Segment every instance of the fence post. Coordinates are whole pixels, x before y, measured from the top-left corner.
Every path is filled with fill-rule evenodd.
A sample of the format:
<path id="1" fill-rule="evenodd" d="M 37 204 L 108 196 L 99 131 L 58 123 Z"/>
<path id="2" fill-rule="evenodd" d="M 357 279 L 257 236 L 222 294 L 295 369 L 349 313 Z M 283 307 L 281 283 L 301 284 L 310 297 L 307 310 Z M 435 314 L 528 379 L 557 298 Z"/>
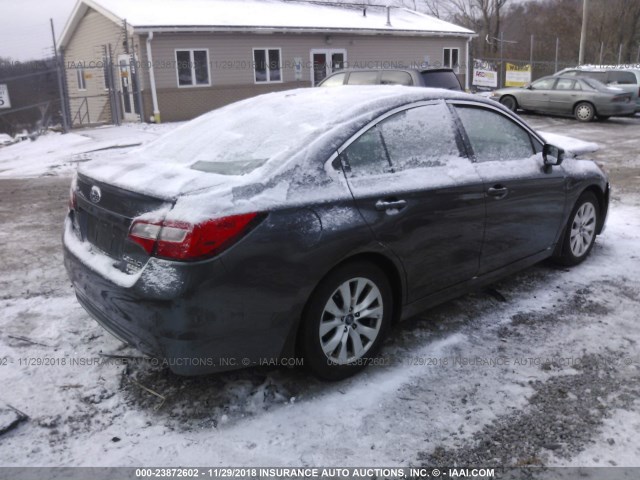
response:
<path id="1" fill-rule="evenodd" d="M 530 64 L 531 80 L 533 80 L 533 61 L 534 41 L 534 35 L 532 34 L 530 38 Z"/>
<path id="2" fill-rule="evenodd" d="M 62 76 L 64 73 L 64 71 L 61 72 L 61 66 L 59 60 L 54 27 L 53 20 L 54 19 L 50 18 L 51 31 L 52 35 L 54 52 L 55 63 L 56 67 L 56 77 L 58 85 L 61 107 L 61 111 L 63 127 L 63 132 L 68 134 L 69 126 L 67 120 L 66 103 L 62 81 Z"/>
<path id="3" fill-rule="evenodd" d="M 500 50 L 499 83 L 499 88 L 504 88 L 504 84 L 503 61 L 503 54 L 504 38 L 504 34 L 501 30 L 500 35 Z"/>
<path id="4" fill-rule="evenodd" d="M 622 44 L 620 44 L 619 46 L 618 61 L 617 60 L 618 67 L 621 63 L 622 49 Z"/>
<path id="5" fill-rule="evenodd" d="M 604 42 L 601 42 L 600 54 L 599 61 L 599 65 L 602 65 L 603 63 L 603 56 Z"/>

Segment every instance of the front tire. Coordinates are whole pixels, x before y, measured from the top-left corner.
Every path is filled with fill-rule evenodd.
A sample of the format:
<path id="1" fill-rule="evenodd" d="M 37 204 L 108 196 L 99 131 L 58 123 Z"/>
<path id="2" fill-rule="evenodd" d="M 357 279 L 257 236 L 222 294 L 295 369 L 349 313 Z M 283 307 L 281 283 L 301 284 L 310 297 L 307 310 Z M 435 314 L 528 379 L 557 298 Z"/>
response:
<path id="1" fill-rule="evenodd" d="M 574 109 L 574 115 L 577 120 L 583 122 L 591 122 L 594 118 L 596 113 L 593 105 L 587 102 L 579 102 Z"/>
<path id="2" fill-rule="evenodd" d="M 501 104 L 513 112 L 516 112 L 518 107 L 517 100 L 512 96 L 507 96 L 501 97 L 500 102 Z"/>
<path id="3" fill-rule="evenodd" d="M 570 266 L 577 265 L 586 259 L 592 249 L 595 242 L 596 234 L 600 216 L 599 203 L 594 193 L 590 192 L 584 192 L 579 198 L 570 215 L 565 231 L 562 247 L 560 254 L 555 260 L 562 265 Z"/>
<path id="4" fill-rule="evenodd" d="M 313 293 L 303 314 L 301 330 L 301 342 L 305 363 L 315 375 L 326 380 L 340 380 L 353 375 L 365 367 L 378 350 L 391 321 L 393 309 L 393 296 L 388 278 L 382 270 L 373 264 L 359 261 L 342 265 L 329 274 L 319 285 Z"/>

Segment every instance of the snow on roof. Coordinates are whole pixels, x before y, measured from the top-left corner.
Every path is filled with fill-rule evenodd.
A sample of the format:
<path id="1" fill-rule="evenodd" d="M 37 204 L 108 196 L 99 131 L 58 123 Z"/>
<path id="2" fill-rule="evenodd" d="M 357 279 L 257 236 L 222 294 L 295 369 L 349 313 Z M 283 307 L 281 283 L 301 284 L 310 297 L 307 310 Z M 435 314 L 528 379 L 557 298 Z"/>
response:
<path id="1" fill-rule="evenodd" d="M 475 34 L 470 30 L 422 13 L 402 8 L 390 8 L 390 25 L 387 25 L 387 8 L 380 6 L 367 6 L 365 15 L 363 6 L 309 3 L 304 1 L 262 0 L 79 0 L 65 29 L 64 38 L 75 23 L 74 17 L 82 15 L 88 6 L 116 21 L 125 20 L 137 30 L 148 28 L 161 29 L 166 28 L 175 30 L 207 27 L 211 29 L 274 30 L 312 30 L 402 32 L 411 32 L 415 34 L 442 34 L 467 36 Z"/>

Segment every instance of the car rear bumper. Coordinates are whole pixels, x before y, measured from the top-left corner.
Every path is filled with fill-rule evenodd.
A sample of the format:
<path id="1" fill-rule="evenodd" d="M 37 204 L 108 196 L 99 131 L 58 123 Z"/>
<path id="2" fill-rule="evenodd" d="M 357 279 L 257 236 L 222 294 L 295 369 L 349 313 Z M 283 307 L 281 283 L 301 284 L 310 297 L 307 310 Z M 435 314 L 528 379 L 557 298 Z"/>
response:
<path id="1" fill-rule="evenodd" d="M 601 105 L 596 108 L 599 115 L 612 116 L 630 116 L 635 114 L 636 109 L 636 105 L 632 103 L 613 103 Z"/>
<path id="2" fill-rule="evenodd" d="M 175 373 L 183 375 L 198 375 L 279 361 L 287 338 L 299 315 L 294 305 L 280 312 L 273 306 L 269 289 L 245 286 L 218 260 L 188 264 L 151 258 L 141 276 L 133 285 L 126 287 L 117 284 L 91 268 L 64 243 L 64 263 L 79 302 L 90 315 L 110 333 L 149 356 L 159 359 Z M 279 305 L 293 305 L 293 302 L 278 302 Z"/>

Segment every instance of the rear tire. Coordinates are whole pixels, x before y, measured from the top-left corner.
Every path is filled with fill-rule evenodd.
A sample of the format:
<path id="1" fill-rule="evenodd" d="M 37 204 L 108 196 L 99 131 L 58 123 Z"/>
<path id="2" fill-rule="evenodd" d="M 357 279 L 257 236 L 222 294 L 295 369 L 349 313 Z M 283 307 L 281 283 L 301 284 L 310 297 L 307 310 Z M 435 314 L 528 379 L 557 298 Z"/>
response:
<path id="1" fill-rule="evenodd" d="M 574 115 L 577 120 L 583 122 L 590 122 L 594 119 L 595 115 L 595 109 L 591 103 L 585 102 L 580 102 L 575 106 L 574 111 Z"/>
<path id="2" fill-rule="evenodd" d="M 323 279 L 311 296 L 303 314 L 300 339 L 306 366 L 317 376 L 326 380 L 340 380 L 353 375 L 367 366 L 380 347 L 392 318 L 393 306 L 393 297 L 389 280 L 383 271 L 372 263 L 356 261 L 338 267 Z"/>
<path id="3" fill-rule="evenodd" d="M 501 104 L 513 112 L 516 112 L 518 108 L 518 104 L 516 99 L 512 96 L 508 95 L 501 98 L 500 101 Z"/>
<path id="4" fill-rule="evenodd" d="M 555 258 L 556 262 L 566 266 L 571 266 L 579 264 L 587 258 L 592 249 L 595 242 L 597 228 L 600 220 L 600 214 L 599 203 L 594 193 L 587 191 L 580 196 L 572 211 L 566 226 L 561 250 L 559 255 Z"/>

